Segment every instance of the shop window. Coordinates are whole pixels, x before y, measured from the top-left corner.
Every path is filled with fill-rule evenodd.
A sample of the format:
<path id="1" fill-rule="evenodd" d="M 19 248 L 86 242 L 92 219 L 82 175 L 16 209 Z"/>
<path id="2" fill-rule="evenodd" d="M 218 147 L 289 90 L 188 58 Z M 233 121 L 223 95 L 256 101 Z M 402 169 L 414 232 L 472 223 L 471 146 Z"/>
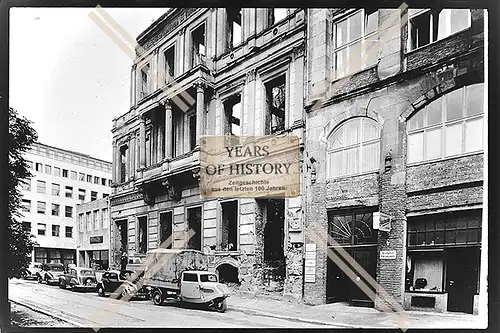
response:
<path id="1" fill-rule="evenodd" d="M 58 184 L 52 183 L 51 192 L 53 196 L 59 196 L 60 194 L 60 185 Z"/>
<path id="2" fill-rule="evenodd" d="M 205 42 L 205 26 L 206 25 L 202 24 L 192 32 L 191 37 L 193 50 L 192 48 L 192 57 L 191 61 L 193 67 L 202 63 L 206 55 Z"/>
<path id="3" fill-rule="evenodd" d="M 35 170 L 38 172 L 42 172 L 42 164 L 40 163 L 36 163 L 35 166 Z"/>
<path id="4" fill-rule="evenodd" d="M 22 207 L 21 205 L 22 211 L 27 212 L 31 212 L 31 200 L 26 199 L 22 199 Z"/>
<path id="5" fill-rule="evenodd" d="M 222 216 L 221 225 L 221 238 L 220 245 L 219 249 L 223 251 L 233 251 L 237 250 L 238 242 L 238 201 L 234 200 L 234 201 L 225 202 L 221 203 Z"/>
<path id="6" fill-rule="evenodd" d="M 31 223 L 29 222 L 22 222 L 22 227 L 23 231 L 28 232 L 26 233 L 31 233 Z"/>
<path id="7" fill-rule="evenodd" d="M 269 27 L 273 26 L 276 23 L 286 18 L 288 14 L 287 13 L 287 9 L 285 8 L 270 8 L 268 12 L 269 14 L 268 19 L 269 17 Z"/>
<path id="8" fill-rule="evenodd" d="M 165 75 L 165 83 L 167 84 L 173 81 L 173 80 L 175 76 L 175 45 L 169 47 L 164 53 Z"/>
<path id="9" fill-rule="evenodd" d="M 62 171 L 62 175 L 64 178 L 68 178 L 69 176 L 69 171 L 64 169 Z"/>
<path id="10" fill-rule="evenodd" d="M 143 67 L 142 67 L 140 71 L 141 75 L 140 96 L 141 99 L 148 95 L 150 92 L 150 68 L 149 64 L 148 64 Z"/>
<path id="11" fill-rule="evenodd" d="M 44 194 L 46 193 L 46 183 L 45 181 L 37 180 L 37 193 Z"/>
<path id="12" fill-rule="evenodd" d="M 138 231 L 139 229 L 138 236 L 138 253 L 143 253 L 143 254 L 147 252 L 147 232 L 148 234 L 147 225 L 147 217 L 143 216 L 145 217 L 139 217 L 138 220 L 138 227 L 139 225 Z"/>
<path id="13" fill-rule="evenodd" d="M 242 8 L 226 8 L 227 16 L 227 23 L 226 27 L 227 29 L 226 33 L 227 37 L 227 49 L 231 49 L 238 45 L 242 42 Z"/>
<path id="14" fill-rule="evenodd" d="M 52 236 L 55 237 L 59 237 L 60 231 L 60 226 L 58 225 L 52 225 Z"/>
<path id="15" fill-rule="evenodd" d="M 37 213 L 40 214 L 46 214 L 46 203 L 44 202 L 38 201 L 37 204 Z"/>
<path id="16" fill-rule="evenodd" d="M 96 191 L 91 191 L 91 201 L 93 201 L 97 200 L 97 197 L 98 195 Z"/>
<path id="17" fill-rule="evenodd" d="M 71 206 L 65 206 L 65 217 L 67 217 L 71 218 L 73 215 L 73 207 Z"/>
<path id="18" fill-rule="evenodd" d="M 224 104 L 226 119 L 225 134 L 229 135 L 242 136 L 241 126 L 242 112 L 241 106 L 242 107 L 240 94 L 238 96 L 228 99 Z"/>
<path id="19" fill-rule="evenodd" d="M 328 246 L 332 246 L 376 244 L 377 240 L 377 232 L 373 228 L 373 211 L 363 211 L 339 213 L 332 211 L 328 211 Z"/>
<path id="20" fill-rule="evenodd" d="M 80 181 L 84 182 L 85 180 L 85 174 L 83 173 L 79 173 L 79 181 Z"/>
<path id="21" fill-rule="evenodd" d="M 285 107 L 287 98 L 286 94 L 286 90 L 285 81 L 286 83 L 285 75 L 281 75 L 281 76 L 265 84 L 266 92 L 266 134 L 276 134 L 285 130 L 285 113 L 286 107 Z"/>
<path id="22" fill-rule="evenodd" d="M 69 226 L 66 226 L 65 229 L 65 237 L 68 238 L 72 238 L 73 236 L 72 237 L 73 231 L 73 227 Z"/>
<path id="23" fill-rule="evenodd" d="M 73 187 L 69 186 L 65 186 L 65 197 L 68 198 L 72 198 L 73 196 Z"/>
<path id="24" fill-rule="evenodd" d="M 349 175 L 353 175 L 378 170 L 380 167 L 380 130 L 376 122 L 370 118 L 362 117 L 357 117 L 345 122 L 334 131 L 328 140 L 327 178 L 331 178 Z"/>
<path id="25" fill-rule="evenodd" d="M 38 223 L 37 226 L 37 234 L 40 235 L 45 235 L 46 233 L 46 224 L 42 223 Z"/>
<path id="26" fill-rule="evenodd" d="M 79 189 L 78 194 L 78 199 L 82 201 L 82 202 L 85 201 L 86 194 L 86 190 L 84 189 Z"/>
<path id="27" fill-rule="evenodd" d="M 197 123 L 196 114 L 192 114 L 188 116 L 189 134 L 190 151 L 191 150 L 193 150 L 196 146 L 197 142 L 196 138 L 197 134 L 196 132 L 197 126 L 196 121 Z"/>
<path id="28" fill-rule="evenodd" d="M 160 214 L 160 247 L 165 248 L 172 248 L 173 240 L 172 234 L 173 220 L 173 216 L 172 212 L 166 212 Z"/>
<path id="29" fill-rule="evenodd" d="M 444 261 L 443 252 L 410 252 L 407 257 L 406 265 L 407 271 L 406 280 L 406 291 L 412 291 L 439 292 L 443 291 Z"/>
<path id="30" fill-rule="evenodd" d="M 61 169 L 58 167 L 54 167 L 54 176 L 56 176 L 60 177 L 61 175 Z"/>
<path id="31" fill-rule="evenodd" d="M 442 96 L 414 114 L 407 122 L 408 144 L 408 163 L 437 160 L 448 157 L 483 151 L 483 136 L 484 84 L 481 83 L 460 88 Z"/>
<path id="32" fill-rule="evenodd" d="M 378 47 L 378 10 L 371 10 L 363 9 L 356 12 L 346 18 L 334 23 L 334 33 L 335 37 L 334 50 L 334 73 L 335 78 L 340 78 L 364 69 L 377 63 Z"/>
<path id="33" fill-rule="evenodd" d="M 52 216 L 59 216 L 60 212 L 60 205 L 58 204 L 54 204 L 53 202 L 52 206 L 52 210 L 51 212 Z"/>
<path id="34" fill-rule="evenodd" d="M 92 175 L 87 175 L 87 182 L 90 183 L 92 182 Z"/>
<path id="35" fill-rule="evenodd" d="M 45 173 L 50 175 L 52 172 L 52 167 L 49 165 L 45 165 Z"/>
<path id="36" fill-rule="evenodd" d="M 31 178 L 26 178 L 28 179 L 20 179 L 21 187 L 22 190 L 25 191 L 31 191 Z"/>
<path id="37" fill-rule="evenodd" d="M 422 9 L 408 9 L 408 22 L 409 36 L 407 49 L 410 51 L 445 38 L 458 32 L 470 27 L 471 23 L 470 9 L 442 9 L 438 10 Z"/>
<path id="38" fill-rule="evenodd" d="M 70 175 L 72 180 L 77 180 L 77 172 L 73 171 L 72 170 Z"/>

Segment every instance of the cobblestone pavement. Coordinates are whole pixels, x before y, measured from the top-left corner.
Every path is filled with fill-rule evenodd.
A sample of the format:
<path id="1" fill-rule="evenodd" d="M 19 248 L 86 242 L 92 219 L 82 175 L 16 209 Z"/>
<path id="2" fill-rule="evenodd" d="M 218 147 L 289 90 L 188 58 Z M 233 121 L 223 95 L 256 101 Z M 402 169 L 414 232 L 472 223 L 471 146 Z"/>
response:
<path id="1" fill-rule="evenodd" d="M 182 307 L 175 302 L 166 303 L 162 306 L 154 306 L 150 300 L 133 300 L 128 302 L 107 298 L 98 297 L 94 292 L 82 293 L 62 290 L 55 286 L 42 285 L 36 282 L 13 279 L 9 284 L 9 299 L 21 303 L 48 314 L 53 318 L 67 322 L 67 326 L 102 327 L 216 327 L 226 328 L 233 327 L 269 328 L 276 327 L 305 328 L 479 328 L 486 328 L 486 318 L 475 315 L 452 313 L 439 314 L 435 313 L 410 311 L 396 314 L 383 313 L 372 308 L 353 307 L 338 303 L 314 306 L 240 294 L 235 294 L 228 298 L 228 309 L 225 313 Z M 24 322 L 14 312 L 13 317 L 24 326 L 38 326 L 47 326 L 61 324 L 53 322 L 46 322 L 44 318 L 37 316 L 28 317 Z"/>

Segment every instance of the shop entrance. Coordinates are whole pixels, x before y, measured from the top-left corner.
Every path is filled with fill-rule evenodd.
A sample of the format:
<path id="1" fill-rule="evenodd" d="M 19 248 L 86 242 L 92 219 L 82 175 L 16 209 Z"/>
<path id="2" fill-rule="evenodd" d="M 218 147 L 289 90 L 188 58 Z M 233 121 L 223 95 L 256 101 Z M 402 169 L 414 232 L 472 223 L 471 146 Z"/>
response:
<path id="1" fill-rule="evenodd" d="M 478 247 L 470 247 L 466 248 L 461 248 L 447 249 L 446 285 L 448 294 L 448 302 L 447 307 L 448 311 L 473 313 L 474 295 L 476 294 L 478 279 L 478 275 L 480 255 L 480 251 Z"/>
<path id="2" fill-rule="evenodd" d="M 373 228 L 373 210 L 358 210 L 353 212 L 333 211 L 328 211 L 328 246 L 329 254 L 327 260 L 327 282 L 326 299 L 327 303 L 338 302 L 349 302 L 350 305 L 374 307 L 374 302 L 361 288 L 362 285 L 368 285 L 371 291 L 375 291 L 370 285 L 368 281 L 369 276 L 375 279 L 376 275 L 377 253 L 377 232 Z M 337 263 L 339 260 L 349 268 L 355 275 L 354 282 L 349 276 Z M 363 271 L 359 271 L 353 266 L 354 262 L 363 268 Z"/>

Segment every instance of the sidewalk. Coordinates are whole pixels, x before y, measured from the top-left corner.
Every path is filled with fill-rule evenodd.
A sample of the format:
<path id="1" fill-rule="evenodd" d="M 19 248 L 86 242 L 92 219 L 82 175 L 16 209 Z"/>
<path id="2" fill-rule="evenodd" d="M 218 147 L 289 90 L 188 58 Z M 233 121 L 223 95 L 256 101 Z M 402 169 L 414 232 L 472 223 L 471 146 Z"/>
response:
<path id="1" fill-rule="evenodd" d="M 415 311 L 407 311 L 400 313 L 389 313 L 381 312 L 373 308 L 356 307 L 343 303 L 337 303 L 313 306 L 257 297 L 245 296 L 235 294 L 228 298 L 228 310 L 244 312 L 250 314 L 293 320 L 334 327 L 357 328 L 460 328 L 486 328 L 486 321 L 476 315 L 457 313 L 439 313 Z"/>

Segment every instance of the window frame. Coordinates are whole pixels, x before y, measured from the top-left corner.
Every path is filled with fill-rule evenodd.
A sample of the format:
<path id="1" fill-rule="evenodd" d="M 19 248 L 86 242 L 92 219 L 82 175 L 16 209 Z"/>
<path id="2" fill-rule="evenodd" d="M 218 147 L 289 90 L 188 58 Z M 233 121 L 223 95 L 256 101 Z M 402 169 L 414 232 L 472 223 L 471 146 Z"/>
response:
<path id="1" fill-rule="evenodd" d="M 60 225 L 57 225 L 53 224 L 51 230 L 52 232 L 51 233 L 52 237 L 60 237 Z"/>
<path id="2" fill-rule="evenodd" d="M 327 159 L 326 165 L 327 169 L 326 175 L 327 179 L 336 179 L 345 177 L 349 177 L 378 172 L 380 171 L 380 165 L 381 161 L 380 152 L 381 128 L 377 121 L 372 118 L 364 116 L 359 116 L 347 119 L 334 128 L 328 137 L 327 142 L 327 147 L 326 151 Z M 359 165 L 357 172 L 353 173 L 346 172 L 345 174 L 333 175 L 332 171 L 331 154 L 353 149 L 354 148 L 359 148 L 359 159 L 357 164 Z M 359 121 L 360 123 L 360 135 L 361 137 L 359 141 L 355 143 L 336 148 L 331 147 L 331 141 L 334 137 L 336 133 L 349 123 Z M 364 155 L 362 148 L 366 146 L 377 144 L 378 165 L 372 169 L 366 170 L 361 170 Z M 378 134 L 377 138 L 373 139 L 364 140 L 363 125 L 364 121 L 369 121 L 377 127 Z M 345 129 L 344 131 L 343 138 L 345 135 Z"/>
<path id="3" fill-rule="evenodd" d="M 482 139 L 482 148 L 479 150 L 466 151 L 466 124 L 476 120 L 482 119 L 482 132 L 484 140 L 484 115 L 486 107 L 484 97 L 484 83 L 477 83 L 458 88 L 441 95 L 414 113 L 406 119 L 407 157 L 407 165 L 411 166 L 445 160 L 465 156 L 483 153 L 484 151 L 485 142 Z M 468 88 L 478 85 L 483 85 L 483 108 L 482 112 L 470 115 L 467 115 L 468 107 Z M 461 124 L 461 145 L 460 143 L 461 152 L 447 155 L 446 148 L 446 129 L 451 126 Z M 461 117 L 451 120 L 447 120 L 447 114 L 448 110 L 447 105 L 447 97 L 458 90 L 462 90 L 462 113 Z M 428 131 L 432 131 L 440 129 L 440 156 L 426 159 L 427 147 L 426 141 Z M 410 136 L 414 135 L 422 133 L 422 159 L 410 162 Z M 427 126 L 428 120 L 428 114 L 429 106 L 437 102 L 441 102 L 441 122 Z M 422 126 L 414 129 L 410 129 L 410 122 L 422 111 Z"/>
<path id="4" fill-rule="evenodd" d="M 191 56 L 190 63 L 191 64 L 190 68 L 193 68 L 201 64 L 203 59 L 207 57 L 207 26 L 206 21 L 203 21 L 196 26 L 191 29 L 190 32 L 190 52 Z M 195 47 L 193 35 L 198 29 L 202 27 L 203 25 L 204 29 L 203 39 L 204 51 L 204 55 L 199 52 L 199 48 Z M 198 59 L 200 60 L 195 60 Z"/>
<path id="5" fill-rule="evenodd" d="M 374 213 L 378 212 L 376 207 L 367 208 L 346 210 L 344 209 L 327 209 L 327 247 L 348 247 L 371 246 L 376 247 L 378 242 L 378 229 L 374 229 L 373 226 Z M 372 230 L 371 239 L 367 242 L 356 243 L 356 236 L 354 232 L 351 232 L 350 237 L 350 243 L 340 243 L 330 235 L 332 222 L 335 217 L 345 217 L 349 216 L 352 218 L 349 224 L 351 227 L 350 231 L 356 230 L 356 216 L 362 214 L 371 214 L 372 225 L 370 229 Z M 334 239 L 337 244 L 330 244 L 330 239 Z"/>
<path id="6" fill-rule="evenodd" d="M 51 206 L 51 216 L 60 216 L 60 204 L 52 203 Z M 54 214 L 54 212 L 57 212 L 57 214 Z"/>
<path id="7" fill-rule="evenodd" d="M 37 223 L 37 235 L 41 235 L 45 236 L 46 234 L 46 223 Z"/>
<path id="8" fill-rule="evenodd" d="M 45 215 L 47 210 L 46 203 L 47 202 L 41 201 L 37 201 L 37 214 L 43 214 Z M 43 204 L 43 213 L 41 208 L 42 206 L 39 204 Z"/>
<path id="9" fill-rule="evenodd" d="M 366 33 L 367 23 L 367 9 L 357 9 L 337 19 L 333 22 L 332 33 L 332 62 L 333 76 L 334 80 L 345 78 L 375 66 L 378 64 L 378 43 L 379 27 L 378 23 L 380 14 L 376 8 L 375 12 L 377 13 L 377 23 L 376 30 Z M 338 25 L 346 20 L 347 26 L 347 31 L 349 31 L 350 23 L 349 19 L 358 14 L 360 12 L 363 19 L 361 23 L 361 32 L 360 37 L 345 42 L 341 45 L 337 46 Z M 360 63 L 359 69 L 347 71 L 346 72 L 347 64 L 342 64 L 343 69 L 340 72 L 337 66 L 337 54 L 345 50 L 349 53 L 350 47 L 360 42 L 361 65 Z M 375 56 L 374 63 L 369 63 L 368 58 L 364 55 L 368 52 L 375 52 L 375 50 L 367 49 L 367 41 L 372 40 L 376 46 L 377 51 Z M 345 57 L 348 59 L 349 55 Z"/>
<path id="10" fill-rule="evenodd" d="M 141 100 L 145 98 L 152 92 L 151 85 L 151 71 L 152 67 L 150 62 L 148 61 L 141 66 L 139 70 L 140 75 L 139 78 L 139 100 Z M 146 81 L 144 81 L 144 73 L 146 76 Z M 147 66 L 147 72 L 143 71 Z"/>
<path id="11" fill-rule="evenodd" d="M 37 192 L 35 193 L 42 194 L 46 194 L 46 181 L 42 180 L 37 180 Z M 42 189 L 43 187 L 43 191 Z"/>
<path id="12" fill-rule="evenodd" d="M 238 91 L 227 98 L 223 101 L 224 117 L 224 135 L 233 136 L 239 137 L 243 135 L 243 102 L 242 93 Z M 233 108 L 240 103 L 240 111 L 239 118 L 233 116 Z M 240 134 L 234 134 L 232 128 L 233 124 L 239 126 Z M 233 121 L 237 118 L 239 124 Z"/>
<path id="13" fill-rule="evenodd" d="M 68 218 L 72 218 L 73 216 L 73 207 L 71 206 L 65 206 L 65 217 Z M 68 211 L 68 208 L 70 208 L 70 210 Z M 69 217 L 68 215 L 68 212 L 71 212 L 69 213 Z"/>

